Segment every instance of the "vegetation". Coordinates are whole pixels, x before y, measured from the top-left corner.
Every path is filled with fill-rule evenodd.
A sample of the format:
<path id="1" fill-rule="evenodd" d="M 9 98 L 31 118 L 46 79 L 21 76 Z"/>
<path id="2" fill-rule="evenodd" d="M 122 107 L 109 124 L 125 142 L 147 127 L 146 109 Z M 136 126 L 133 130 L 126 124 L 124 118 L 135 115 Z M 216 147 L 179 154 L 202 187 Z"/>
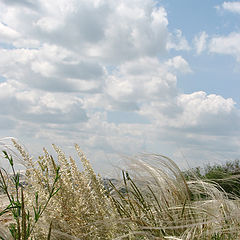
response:
<path id="1" fill-rule="evenodd" d="M 172 160 L 160 155 L 143 155 L 131 160 L 133 166 L 127 171 L 122 171 L 122 180 L 114 183 L 110 181 L 106 190 L 101 177 L 95 174 L 88 160 L 76 144 L 75 148 L 83 166 L 82 172 L 78 169 L 75 161 L 71 157 L 67 158 L 65 154 L 57 146 L 53 145 L 58 157 L 55 161 L 45 148 L 42 155 L 36 161 L 25 151 L 23 147 L 13 140 L 14 145 L 21 157 L 26 169 L 25 175 L 27 184 L 22 185 L 19 173 L 14 169 L 13 156 L 8 152 L 3 150 L 3 158 L 7 159 L 14 173 L 10 175 L 5 171 L 0 171 L 0 184 L 4 193 L 8 196 L 9 204 L 0 214 L 2 219 L 8 212 L 12 214 L 12 222 L 7 225 L 8 229 L 0 229 L 0 239 L 60 239 L 137 239 L 207 239 L 212 240 L 239 239 L 240 221 L 239 216 L 240 212 L 239 197 L 237 190 L 230 196 L 231 188 L 224 188 L 225 184 L 224 178 L 230 178 L 236 176 L 237 162 L 225 169 L 225 165 L 220 167 L 207 167 L 207 171 L 203 172 L 199 168 L 183 173 Z M 216 171 L 225 175 L 221 178 L 217 174 L 217 181 L 213 181 Z M 231 187 L 238 190 L 238 180 Z"/>
<path id="2" fill-rule="evenodd" d="M 203 168 L 198 167 L 185 172 L 184 173 L 185 177 L 187 180 L 196 179 L 196 177 L 205 181 L 213 181 L 218 184 L 218 189 L 224 191 L 228 194 L 230 198 L 240 197 L 240 160 L 237 160 L 233 161 L 229 161 L 224 164 L 222 164 L 208 165 Z"/>
<path id="3" fill-rule="evenodd" d="M 12 157 L 8 155 L 7 151 L 3 151 L 4 158 L 8 160 L 12 170 L 12 175 L 9 179 L 7 176 L 7 172 L 3 169 L 0 169 L 0 187 L 3 193 L 7 195 L 9 201 L 9 205 L 1 211 L 0 216 L 10 212 L 16 223 L 11 223 L 8 228 L 10 232 L 13 239 L 23 240 L 27 240 L 32 234 L 34 230 L 35 226 L 45 210 L 51 199 L 59 191 L 60 187 L 56 189 L 57 182 L 60 177 L 59 172 L 60 168 L 55 166 L 55 171 L 53 176 L 54 180 L 52 184 L 49 183 L 49 181 L 45 182 L 47 190 L 47 197 L 45 201 L 39 202 L 39 198 L 38 191 L 31 191 L 35 198 L 35 202 L 32 206 L 33 210 L 33 215 L 31 215 L 29 209 L 25 209 L 25 203 L 23 186 L 20 182 L 20 174 L 15 171 L 14 164 Z M 50 225 L 48 235 L 48 239 L 50 239 L 51 229 L 51 223 Z"/>

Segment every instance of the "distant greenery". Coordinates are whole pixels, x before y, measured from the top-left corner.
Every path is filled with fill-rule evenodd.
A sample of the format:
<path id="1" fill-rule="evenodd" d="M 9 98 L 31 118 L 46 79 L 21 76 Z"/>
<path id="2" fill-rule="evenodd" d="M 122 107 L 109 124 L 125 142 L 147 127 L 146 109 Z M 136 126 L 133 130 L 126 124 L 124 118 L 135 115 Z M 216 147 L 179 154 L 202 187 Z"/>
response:
<path id="1" fill-rule="evenodd" d="M 12 167 L 13 174 L 9 175 L 5 170 L 0 171 L 0 186 L 9 199 L 9 205 L 0 212 L 1 222 L 8 213 L 12 214 L 12 220 L 3 229 L 0 225 L 0 239 L 5 240 L 66 240 L 76 239 L 93 240 L 97 239 L 110 240 L 150 240 L 154 239 L 169 240 L 223 240 L 240 239 L 240 202 L 238 180 L 239 161 L 229 162 L 223 165 L 208 166 L 203 169 L 196 168 L 183 173 L 173 161 L 165 156 L 153 154 L 140 155 L 135 159 L 131 159 L 134 168 L 122 171 L 122 177 L 116 181 L 112 178 L 107 185 L 105 180 L 95 173 L 88 160 L 76 144 L 75 148 L 84 169 L 80 171 L 72 157 L 67 157 L 61 149 L 54 145 L 53 146 L 58 158 L 54 159 L 45 148 L 39 159 L 34 160 L 23 147 L 13 140 L 13 145 L 18 152 L 22 162 L 26 168 L 25 179 L 26 184 L 22 185 L 18 174 L 15 170 L 13 162 L 17 156 L 11 149 L 7 148 L 3 152 L 2 159 L 8 161 Z M 224 191 L 229 192 L 228 196 Z"/>
<path id="2" fill-rule="evenodd" d="M 198 167 L 192 169 L 184 172 L 185 178 L 188 180 L 190 180 L 198 178 L 207 181 L 213 181 L 217 183 L 218 185 L 219 190 L 223 190 L 227 193 L 228 193 L 231 198 L 238 197 L 240 197 L 240 160 L 236 160 L 232 161 L 228 161 L 224 164 L 220 164 L 208 165 L 202 168 Z"/>

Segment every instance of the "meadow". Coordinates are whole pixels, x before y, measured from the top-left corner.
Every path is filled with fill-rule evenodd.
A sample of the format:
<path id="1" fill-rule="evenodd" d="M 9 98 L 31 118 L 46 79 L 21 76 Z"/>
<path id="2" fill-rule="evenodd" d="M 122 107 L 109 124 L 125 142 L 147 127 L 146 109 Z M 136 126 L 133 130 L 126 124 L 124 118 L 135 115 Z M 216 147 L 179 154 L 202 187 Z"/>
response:
<path id="1" fill-rule="evenodd" d="M 20 240 L 35 239 L 81 240 L 100 239 L 167 239 L 178 240 L 207 239 L 211 240 L 240 239 L 240 224 L 239 177 L 238 173 L 239 167 L 239 161 L 229 162 L 224 165 L 208 166 L 204 169 L 197 168 L 182 172 L 174 161 L 164 156 L 155 154 L 143 154 L 129 159 L 131 166 L 121 172 L 121 178 L 114 181 L 103 182 L 103 178 L 95 173 L 89 161 L 79 147 L 75 144 L 75 148 L 84 170 L 79 170 L 75 160 L 71 157 L 67 157 L 63 151 L 55 145 L 52 145 L 57 155 L 57 159 L 53 158 L 45 148 L 43 154 L 36 159 L 32 158 L 28 152 L 17 142 L 12 140 L 13 147 L 4 149 L 1 157 L 7 160 L 12 171 L 11 174 L 2 168 L 0 172 L 0 183 L 1 191 L 9 203 L 1 210 L 0 220 L 10 216 L 10 220 L 0 227 L 0 239 L 16 239 Z M 15 168 L 15 161 L 21 162 L 26 169 L 23 182 L 19 173 Z"/>

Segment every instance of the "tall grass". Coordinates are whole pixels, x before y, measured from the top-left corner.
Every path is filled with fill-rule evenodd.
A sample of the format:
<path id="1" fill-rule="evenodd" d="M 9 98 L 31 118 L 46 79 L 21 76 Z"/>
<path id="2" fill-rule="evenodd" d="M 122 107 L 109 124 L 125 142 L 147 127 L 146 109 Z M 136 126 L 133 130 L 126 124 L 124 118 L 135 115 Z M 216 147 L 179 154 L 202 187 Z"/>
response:
<path id="1" fill-rule="evenodd" d="M 104 186 L 101 177 L 95 173 L 88 160 L 77 144 L 75 147 L 83 167 L 83 171 L 79 170 L 73 158 L 67 157 L 61 149 L 54 145 L 52 145 L 58 157 L 55 161 L 47 150 L 43 149 L 43 155 L 36 160 L 31 157 L 23 147 L 13 140 L 13 145 L 19 153 L 26 168 L 26 185 L 23 190 L 24 194 L 24 211 L 29 212 L 30 220 L 34 222 L 33 218 L 36 204 L 36 192 L 38 197 L 38 205 L 45 206 L 44 204 L 49 197 L 50 188 L 55 184 L 55 189 L 59 189 L 57 193 L 51 197 L 29 237 L 33 239 L 141 239 L 211 239 L 239 239 L 240 235 L 240 207 L 238 198 L 230 198 L 215 182 L 208 182 L 195 177 L 188 181 L 174 162 L 170 159 L 157 154 L 142 155 L 128 160 L 133 164 L 130 169 L 122 171 L 122 177 L 116 185 L 110 181 L 108 190 Z M 23 210 L 20 206 L 19 220 L 23 219 Z M 55 182 L 58 165 L 59 169 L 59 179 Z M 2 239 L 6 239 L 6 230 L 2 235 Z"/>

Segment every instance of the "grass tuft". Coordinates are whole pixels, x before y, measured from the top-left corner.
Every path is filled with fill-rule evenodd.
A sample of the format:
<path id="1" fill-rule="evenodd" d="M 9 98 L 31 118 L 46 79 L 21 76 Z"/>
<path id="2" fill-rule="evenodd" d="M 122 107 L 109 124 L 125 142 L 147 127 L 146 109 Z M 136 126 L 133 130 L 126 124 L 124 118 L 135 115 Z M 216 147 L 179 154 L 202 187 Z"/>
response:
<path id="1" fill-rule="evenodd" d="M 15 156 L 9 149 L 3 150 L 3 157 L 8 160 L 13 172 L 12 177 L 4 170 L 0 171 L 1 178 L 0 182 L 2 190 L 7 196 L 10 204 L 0 213 L 2 219 L 9 211 L 13 217 L 7 229 L 0 229 L 1 239 L 17 239 L 56 239 L 60 240 L 73 239 L 162 239 L 182 240 L 203 239 L 216 240 L 239 239 L 240 225 L 240 202 L 238 197 L 229 196 L 217 181 L 200 178 L 196 173 L 187 177 L 172 160 L 162 155 L 150 154 L 140 155 L 129 160 L 132 164 L 131 168 L 122 171 L 122 179 L 118 179 L 118 185 L 109 180 L 108 188 L 104 187 L 103 179 L 95 173 L 89 161 L 77 144 L 75 148 L 83 167 L 82 172 L 78 168 L 74 159 L 68 156 L 57 146 L 52 145 L 57 155 L 57 159 L 53 159 L 46 149 L 43 149 L 43 154 L 35 161 L 22 146 L 13 139 L 13 145 L 18 152 L 26 169 L 25 176 L 27 185 L 22 186 L 20 176 L 14 167 Z"/>

